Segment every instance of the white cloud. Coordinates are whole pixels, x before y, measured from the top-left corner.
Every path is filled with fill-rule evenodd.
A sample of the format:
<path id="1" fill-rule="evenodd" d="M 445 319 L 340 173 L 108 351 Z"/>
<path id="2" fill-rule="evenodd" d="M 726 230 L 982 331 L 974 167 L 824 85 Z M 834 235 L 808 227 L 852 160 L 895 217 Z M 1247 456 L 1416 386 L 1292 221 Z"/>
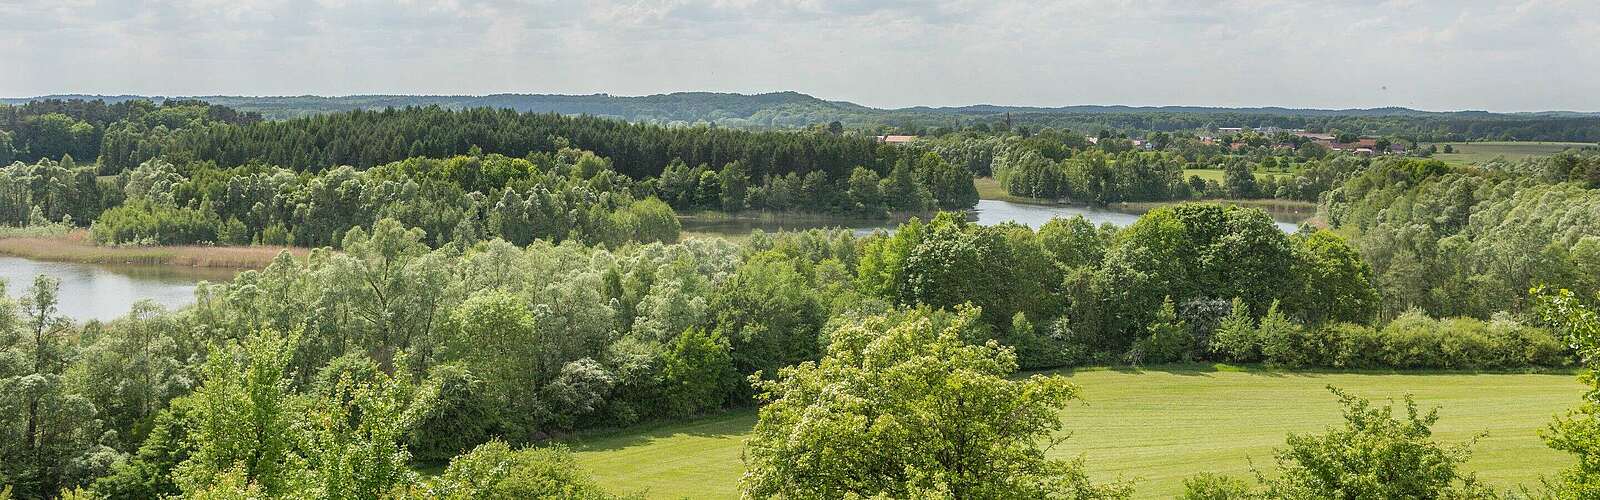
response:
<path id="1" fill-rule="evenodd" d="M 1597 109 L 1591 97 L 1600 89 L 1600 60 L 1591 53 L 1600 38 L 1600 12 L 1584 0 L 1493 1 L 1372 0 L 1349 2 L 1219 0 L 1213 1 L 821 0 L 0 0 L 0 62 L 0 96 L 72 92 L 167 94 L 289 94 L 542 92 L 640 94 L 688 90 L 756 92 L 789 89 L 876 106 L 949 105 L 983 102 L 1043 105 L 1095 103 L 1361 107 L 1395 105 L 1434 109 Z"/>

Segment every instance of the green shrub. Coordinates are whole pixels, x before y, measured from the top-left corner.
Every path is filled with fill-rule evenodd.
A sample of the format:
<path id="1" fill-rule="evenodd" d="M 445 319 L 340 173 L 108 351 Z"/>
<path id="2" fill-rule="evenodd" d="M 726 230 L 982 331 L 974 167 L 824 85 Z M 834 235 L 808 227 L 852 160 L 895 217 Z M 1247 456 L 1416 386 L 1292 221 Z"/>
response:
<path id="1" fill-rule="evenodd" d="M 1302 328 L 1287 317 L 1280 309 L 1278 301 L 1274 301 L 1269 308 L 1266 315 L 1262 317 L 1256 330 L 1256 336 L 1259 342 L 1262 355 L 1267 361 L 1288 366 L 1304 366 L 1317 364 L 1326 357 L 1320 354 L 1327 350 L 1316 350 L 1308 349 L 1311 339 L 1307 339 Z"/>
<path id="2" fill-rule="evenodd" d="M 1201 473 L 1183 481 L 1184 491 L 1177 498 L 1181 500 L 1246 500 L 1262 498 L 1249 481 L 1235 477 L 1211 473 Z"/>
<path id="3" fill-rule="evenodd" d="M 499 432 L 500 415 L 494 402 L 486 392 L 485 382 L 458 364 L 442 364 L 430 369 L 425 386 L 432 394 L 434 403 L 425 414 L 420 415 L 414 429 L 407 435 L 407 445 L 415 460 L 427 463 L 441 463 L 488 441 Z"/>
<path id="4" fill-rule="evenodd" d="M 94 242 L 104 245 L 128 244 L 132 243 L 177 244 L 209 243 L 217 240 L 217 229 L 221 224 L 215 212 L 207 207 L 197 208 L 178 208 L 140 201 L 134 201 L 126 205 L 107 210 L 90 226 Z"/>
<path id="5" fill-rule="evenodd" d="M 627 241 L 672 243 L 679 239 L 681 228 L 681 224 L 670 206 L 656 198 L 649 198 L 632 202 L 618 209 L 611 214 L 611 227 L 615 230 L 615 234 L 609 235 L 608 243 L 619 244 Z"/>
<path id="6" fill-rule="evenodd" d="M 1087 364 L 1091 359 L 1091 353 L 1086 340 L 1073 329 L 1071 321 L 1065 317 L 1061 317 L 1038 329 L 1031 328 L 1018 330 L 1015 324 L 1008 342 L 1015 348 L 1020 368 L 1026 370 L 1044 369 Z"/>
<path id="7" fill-rule="evenodd" d="M 1438 349 L 1440 360 L 1443 364 L 1442 368 L 1477 368 L 1503 366 L 1503 357 L 1496 355 L 1504 352 L 1504 348 L 1489 336 L 1487 326 L 1483 321 L 1473 318 L 1459 317 L 1438 320 L 1436 324 L 1439 344 Z"/>
<path id="8" fill-rule="evenodd" d="M 294 241 L 293 235 L 282 223 L 275 223 L 264 228 L 260 233 L 258 237 L 258 243 L 264 245 L 280 246 L 293 245 Z"/>
<path id="9" fill-rule="evenodd" d="M 614 498 L 593 481 L 589 475 L 579 467 L 570 452 L 562 447 L 513 449 L 498 439 L 482 445 L 468 453 L 454 458 L 443 474 L 425 484 L 422 496 L 433 498 L 468 499 L 513 499 L 558 498 L 575 500 Z"/>
<path id="10" fill-rule="evenodd" d="M 1317 330 L 1312 335 L 1320 337 L 1329 350 L 1324 358 L 1324 366 L 1343 368 L 1373 368 L 1383 366 L 1383 340 L 1379 331 L 1371 326 L 1351 323 L 1334 323 Z"/>
<path id="11" fill-rule="evenodd" d="M 1565 366 L 1574 361 L 1569 349 L 1548 330 L 1524 325 L 1504 315 L 1488 322 L 1468 317 L 1433 319 L 1417 310 L 1403 315 L 1381 329 L 1350 323 L 1334 323 L 1311 329 L 1301 329 L 1288 322 L 1286 327 L 1279 327 L 1276 319 L 1264 318 L 1258 330 L 1268 362 L 1289 366 L 1318 366 L 1340 368 L 1464 369 L 1492 369 Z M 1269 333 L 1280 328 L 1290 328 L 1287 334 Z"/>
<path id="12" fill-rule="evenodd" d="M 1380 333 L 1384 343 L 1383 356 L 1384 365 L 1393 368 L 1418 368 L 1441 367 L 1446 364 L 1440 352 L 1441 336 L 1437 321 L 1429 317 L 1419 309 L 1412 309 L 1385 326 Z"/>
<path id="13" fill-rule="evenodd" d="M 215 231 L 216 235 L 216 241 L 223 244 L 238 245 L 248 244 L 250 240 L 250 233 L 248 229 L 239 219 L 230 217 L 229 219 L 219 224 Z"/>
<path id="14" fill-rule="evenodd" d="M 1275 452 L 1277 472 L 1266 484 L 1268 498 L 1444 498 L 1461 499 L 1494 498 L 1494 493 L 1463 468 L 1470 456 L 1475 439 L 1452 445 L 1441 444 L 1432 439 L 1431 427 L 1438 419 L 1437 410 L 1420 411 L 1410 396 L 1405 397 L 1403 413 L 1397 417 L 1391 406 L 1375 407 L 1368 401 L 1330 387 L 1343 406 L 1345 425 L 1330 428 L 1322 434 L 1290 434 L 1286 447 Z"/>
<path id="15" fill-rule="evenodd" d="M 1254 470 L 1258 484 L 1218 474 L 1204 473 L 1184 480 L 1185 491 L 1177 498 L 1185 500 L 1316 499 L 1447 499 L 1462 500 L 1499 498 L 1496 493 L 1478 481 L 1475 475 L 1464 470 L 1476 438 L 1457 444 L 1445 444 L 1434 441 L 1431 428 L 1438 420 L 1437 410 L 1420 411 L 1408 394 L 1401 412 L 1388 405 L 1377 407 L 1367 400 L 1343 392 L 1330 386 L 1343 408 L 1344 425 L 1330 427 L 1321 434 L 1289 434 L 1284 447 L 1274 451 L 1275 471 Z"/>
<path id="16" fill-rule="evenodd" d="M 1222 319 L 1212 337 L 1212 350 L 1230 361 L 1239 362 L 1252 362 L 1260 360 L 1261 343 L 1255 323 L 1242 299 L 1235 297 L 1232 303 L 1231 312 Z"/>
<path id="17" fill-rule="evenodd" d="M 1501 350 L 1500 358 L 1503 366 L 1511 367 L 1530 366 L 1547 366 L 1554 367 L 1570 365 L 1574 360 L 1570 348 L 1557 337 L 1555 333 L 1547 329 L 1522 324 L 1504 314 L 1495 316 L 1488 324 L 1488 335 L 1497 339 Z"/>
<path id="18" fill-rule="evenodd" d="M 733 366 L 729 342 L 714 331 L 708 332 L 701 328 L 690 328 L 672 341 L 665 355 L 662 377 L 665 385 L 666 409 L 671 415 L 682 417 L 721 407 L 724 401 L 724 396 L 730 393 L 730 387 L 737 383 L 737 376 Z"/>
<path id="19" fill-rule="evenodd" d="M 1174 305 L 1169 297 L 1157 313 L 1155 321 L 1148 327 L 1150 335 L 1135 342 L 1129 357 L 1133 363 L 1171 363 L 1193 359 L 1195 340 L 1186 323 L 1178 319 Z"/>

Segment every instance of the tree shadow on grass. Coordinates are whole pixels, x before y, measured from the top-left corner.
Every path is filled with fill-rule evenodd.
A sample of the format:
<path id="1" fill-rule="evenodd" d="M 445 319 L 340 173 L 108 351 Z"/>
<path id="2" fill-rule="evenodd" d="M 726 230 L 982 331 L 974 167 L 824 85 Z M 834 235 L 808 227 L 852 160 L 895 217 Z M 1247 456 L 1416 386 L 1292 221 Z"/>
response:
<path id="1" fill-rule="evenodd" d="M 1380 375 L 1391 376 L 1477 375 L 1533 374 L 1570 375 L 1578 373 L 1572 368 L 1481 369 L 1477 370 L 1411 369 L 1346 369 L 1319 367 L 1294 368 L 1256 364 L 1239 365 L 1220 363 L 1185 363 L 1139 366 L 1127 365 L 1071 367 L 1024 373 L 1028 374 L 1056 374 L 1070 376 L 1081 373 L 1106 371 L 1125 374 L 1137 374 L 1156 373 L 1182 376 L 1209 377 L 1219 373 L 1240 373 L 1253 376 L 1277 378 L 1292 377 L 1312 377 L 1330 375 Z"/>
<path id="2" fill-rule="evenodd" d="M 753 427 L 758 416 L 754 408 L 733 410 L 689 419 L 660 421 L 619 428 L 586 431 L 563 437 L 554 441 L 565 445 L 577 452 L 613 451 L 649 444 L 653 442 L 680 437 L 714 438 L 725 438 L 738 437 L 748 433 Z"/>
<path id="3" fill-rule="evenodd" d="M 1141 365 L 1126 365 L 1071 367 L 1045 371 L 1039 373 L 1069 376 L 1082 373 L 1106 371 L 1125 374 L 1140 374 L 1155 373 L 1194 377 L 1210 377 L 1220 373 L 1243 373 L 1260 376 L 1278 377 L 1296 375 L 1295 372 L 1250 365 L 1234 365 L 1218 363 L 1178 363 L 1176 364 Z"/>

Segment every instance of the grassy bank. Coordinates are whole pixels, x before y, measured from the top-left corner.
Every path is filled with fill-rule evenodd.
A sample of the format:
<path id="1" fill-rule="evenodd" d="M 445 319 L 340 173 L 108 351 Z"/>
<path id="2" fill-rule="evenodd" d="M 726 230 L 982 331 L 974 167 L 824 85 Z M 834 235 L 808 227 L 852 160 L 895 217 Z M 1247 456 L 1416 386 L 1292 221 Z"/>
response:
<path id="1" fill-rule="evenodd" d="M 264 267 L 285 248 L 265 246 L 199 246 L 195 245 L 138 247 L 100 246 L 94 244 L 86 230 L 76 230 L 58 236 L 18 237 L 0 238 L 0 254 L 39 260 L 96 264 L 124 264 L 247 269 L 256 269 Z M 310 250 L 299 248 L 288 248 L 292 253 L 303 258 Z"/>
<path id="2" fill-rule="evenodd" d="M 1044 204 L 1056 204 L 1054 200 L 1011 195 L 1006 190 L 997 180 L 991 177 L 978 177 L 973 180 L 980 199 L 1005 201 L 1017 203 Z"/>
<path id="3" fill-rule="evenodd" d="M 1376 401 L 1412 393 L 1423 407 L 1440 407 L 1441 418 L 1435 428 L 1435 439 L 1455 443 L 1487 430 L 1488 436 L 1479 441 L 1468 467 L 1494 486 L 1536 483 L 1540 475 L 1551 474 L 1572 462 L 1569 456 L 1546 448 L 1537 433 L 1553 416 L 1578 403 L 1583 390 L 1572 374 L 1352 373 L 1289 373 L 1258 370 L 1229 371 L 1202 367 L 1144 370 L 1082 370 L 1068 375 L 1083 388 L 1083 404 L 1070 406 L 1062 415 L 1073 436 L 1050 454 L 1061 457 L 1085 456 L 1092 475 L 1098 479 L 1137 478 L 1137 498 L 1170 498 L 1181 489 L 1181 479 L 1205 470 L 1246 476 L 1251 462 L 1270 467 L 1273 447 L 1281 446 L 1288 432 L 1316 432 L 1339 421 L 1339 406 L 1324 386 L 1333 385 Z M 645 490 L 648 498 L 736 498 L 743 437 L 754 424 L 755 414 L 746 410 L 696 421 L 586 437 L 572 444 L 581 463 L 603 483 L 619 492 Z"/>

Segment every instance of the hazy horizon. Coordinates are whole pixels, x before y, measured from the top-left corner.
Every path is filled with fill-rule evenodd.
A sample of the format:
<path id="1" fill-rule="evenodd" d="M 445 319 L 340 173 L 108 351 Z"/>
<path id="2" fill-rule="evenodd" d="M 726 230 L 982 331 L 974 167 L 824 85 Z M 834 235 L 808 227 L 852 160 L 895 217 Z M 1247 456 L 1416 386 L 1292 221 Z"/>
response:
<path id="1" fill-rule="evenodd" d="M 101 98 L 114 98 L 135 97 L 173 99 L 203 99 L 209 97 L 253 99 L 300 98 L 306 97 L 330 99 L 361 97 L 486 97 L 496 95 L 517 95 L 581 97 L 599 95 L 622 98 L 637 98 L 678 94 L 705 93 L 751 96 L 792 92 L 827 101 L 848 103 L 886 111 L 922 108 L 945 109 L 984 106 L 1049 109 L 1085 107 L 1148 109 L 1165 108 L 1260 109 L 1308 110 L 1321 111 L 1368 110 L 1391 108 L 1402 108 L 1414 111 L 1440 113 L 1471 112 L 1485 112 L 1497 114 L 1538 113 L 1563 113 L 1600 114 L 1600 111 L 1569 109 L 1539 109 L 1496 111 L 1479 109 L 1427 109 L 1402 106 L 1346 107 L 1304 107 L 1267 104 L 1255 105 L 1225 106 L 1202 104 L 1158 104 L 1080 103 L 1047 106 L 1021 103 L 981 102 L 938 106 L 919 104 L 891 108 L 881 107 L 799 91 L 785 90 L 758 92 L 684 90 L 650 94 L 628 95 L 606 92 L 563 93 L 501 92 L 486 94 L 392 93 L 347 94 L 339 95 L 297 94 L 259 95 L 227 94 L 202 94 L 58 93 L 22 96 L 0 96 L 0 99 L 19 100 L 74 96 Z"/>
<path id="2" fill-rule="evenodd" d="M 10 70 L 0 74 L 0 95 L 24 97 L 57 94 L 202 96 L 486 95 L 499 93 L 648 95 L 687 91 L 757 93 L 791 91 L 878 108 L 941 107 L 981 104 L 1048 107 L 1083 105 L 1245 107 L 1340 109 L 1399 107 L 1435 111 L 1600 111 L 1600 60 L 1589 52 L 1600 43 L 1600 13 L 1584 2 L 1568 0 L 1487 1 L 1365 0 L 1338 5 L 1276 1 L 1069 1 L 1038 5 L 1018 0 L 925 2 L 905 0 L 694 0 L 573 2 L 568 0 L 259 0 L 217 1 L 0 0 L 0 51 Z"/>

